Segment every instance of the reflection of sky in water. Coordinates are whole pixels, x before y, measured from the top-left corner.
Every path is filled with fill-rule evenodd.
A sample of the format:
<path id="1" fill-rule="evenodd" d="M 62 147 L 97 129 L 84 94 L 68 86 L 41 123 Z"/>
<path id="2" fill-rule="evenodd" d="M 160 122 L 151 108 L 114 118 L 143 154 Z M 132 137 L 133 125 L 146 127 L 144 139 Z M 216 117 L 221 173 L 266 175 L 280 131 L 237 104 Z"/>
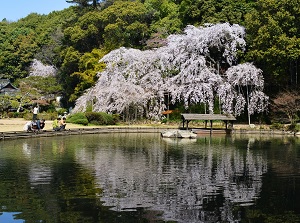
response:
<path id="1" fill-rule="evenodd" d="M 1 213 L 0 211 L 0 223 L 20 223 L 25 222 L 24 220 L 20 219 L 15 219 L 15 215 L 20 214 L 19 212 L 5 212 Z"/>
<path id="2" fill-rule="evenodd" d="M 206 219 L 212 222 L 219 220 L 214 217 L 220 215 L 224 221 L 234 221 L 232 210 L 232 206 L 237 203 L 240 205 L 251 205 L 259 195 L 262 184 L 262 174 L 267 171 L 267 162 L 257 153 L 254 155 L 250 149 L 246 148 L 242 151 L 232 147 L 224 147 L 224 144 L 216 147 L 208 145 L 200 148 L 196 151 L 191 151 L 183 145 L 183 147 L 179 148 L 181 154 L 179 158 L 169 154 L 171 147 L 166 150 L 162 149 L 158 142 L 154 142 L 152 149 L 147 149 L 137 146 L 131 154 L 125 150 L 106 147 L 96 150 L 91 153 L 84 149 L 80 150 L 76 155 L 80 163 L 91 168 L 95 173 L 98 183 L 103 190 L 101 197 L 104 205 L 111 206 L 113 210 L 120 211 L 133 210 L 139 207 L 147 207 L 164 213 L 163 218 L 166 220 L 178 220 L 184 222 L 198 222 Z M 217 196 L 223 196 L 225 199 L 218 210 L 211 211 L 207 211 L 204 207 L 210 203 L 215 201 Z M 174 142 L 161 142 L 169 145 Z M 216 211 L 220 213 L 217 215 L 213 214 Z M 179 142 L 183 144 L 187 142 Z"/>

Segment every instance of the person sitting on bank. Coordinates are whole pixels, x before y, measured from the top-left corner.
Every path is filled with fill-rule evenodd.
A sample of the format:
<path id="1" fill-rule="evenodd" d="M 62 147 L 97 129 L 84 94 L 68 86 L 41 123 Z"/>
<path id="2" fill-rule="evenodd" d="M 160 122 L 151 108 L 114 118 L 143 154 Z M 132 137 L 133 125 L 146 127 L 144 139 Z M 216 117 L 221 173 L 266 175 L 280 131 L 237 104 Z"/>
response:
<path id="1" fill-rule="evenodd" d="M 39 120 L 38 118 L 37 122 L 37 126 L 39 131 L 43 130 L 43 129 L 45 126 L 45 120 L 43 119 Z"/>
<path id="2" fill-rule="evenodd" d="M 32 132 L 33 130 L 33 132 L 40 131 L 45 127 L 45 120 L 43 119 L 41 120 L 29 121 L 24 125 L 23 130 L 28 132 Z"/>
<path id="3" fill-rule="evenodd" d="M 23 130 L 28 132 L 32 131 L 32 121 L 27 121 L 29 122 L 26 122 L 23 128 Z"/>
<path id="4" fill-rule="evenodd" d="M 66 119 L 64 116 L 60 121 L 59 125 L 60 123 L 60 130 L 65 130 L 66 124 Z"/>
<path id="5" fill-rule="evenodd" d="M 52 126 L 54 131 L 59 131 L 60 129 L 60 124 L 61 118 L 59 117 L 53 121 Z"/>

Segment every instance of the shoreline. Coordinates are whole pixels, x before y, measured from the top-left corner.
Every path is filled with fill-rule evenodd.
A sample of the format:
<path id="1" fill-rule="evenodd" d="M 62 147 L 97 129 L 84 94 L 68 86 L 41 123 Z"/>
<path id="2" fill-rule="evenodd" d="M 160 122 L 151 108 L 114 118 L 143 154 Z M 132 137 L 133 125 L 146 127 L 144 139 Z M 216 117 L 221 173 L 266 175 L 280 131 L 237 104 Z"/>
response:
<path id="1" fill-rule="evenodd" d="M 104 133 L 119 132 L 142 132 L 155 132 L 160 133 L 163 131 L 173 129 L 178 129 L 179 125 L 152 124 L 154 125 L 124 125 L 102 126 L 85 126 L 76 124 L 68 123 L 65 131 L 53 131 L 52 126 L 53 121 L 49 120 L 45 122 L 46 124 L 44 129 L 40 132 L 27 132 L 23 130 L 24 125 L 29 121 L 19 118 L 14 118 L 10 119 L 0 119 L 0 135 L 1 139 L 15 139 L 19 138 L 42 137 L 46 137 L 58 135 L 92 134 Z M 300 137 L 300 133 L 289 132 L 281 130 L 272 130 L 268 128 L 251 128 L 247 125 L 235 124 L 233 129 L 230 135 L 252 135 L 275 136 L 281 136 Z M 209 127 L 201 132 L 201 127 L 199 135 L 210 135 Z M 217 133 L 217 129 L 213 129 L 211 134 L 215 135 L 226 134 L 224 133 Z"/>

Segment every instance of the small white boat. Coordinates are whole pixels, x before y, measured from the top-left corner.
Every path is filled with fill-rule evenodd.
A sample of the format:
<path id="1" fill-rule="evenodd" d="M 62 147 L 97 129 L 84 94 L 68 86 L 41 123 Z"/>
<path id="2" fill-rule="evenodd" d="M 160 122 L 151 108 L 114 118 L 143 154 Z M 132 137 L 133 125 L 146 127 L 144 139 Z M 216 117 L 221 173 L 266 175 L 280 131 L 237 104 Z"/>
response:
<path id="1" fill-rule="evenodd" d="M 168 138 L 196 138 L 197 136 L 197 134 L 189 130 L 167 130 L 161 133 L 162 138 L 163 137 Z"/>

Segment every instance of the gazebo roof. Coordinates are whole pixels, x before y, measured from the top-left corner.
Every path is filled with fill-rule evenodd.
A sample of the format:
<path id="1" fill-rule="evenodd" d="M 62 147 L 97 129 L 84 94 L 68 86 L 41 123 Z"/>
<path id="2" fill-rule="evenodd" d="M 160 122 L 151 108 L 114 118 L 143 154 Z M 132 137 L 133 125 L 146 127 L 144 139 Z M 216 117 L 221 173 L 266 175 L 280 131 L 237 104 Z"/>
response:
<path id="1" fill-rule="evenodd" d="M 215 114 L 181 114 L 181 115 L 183 119 L 188 121 L 189 120 L 202 120 L 209 121 L 214 120 L 231 121 L 235 121 L 236 119 L 233 115 Z"/>

